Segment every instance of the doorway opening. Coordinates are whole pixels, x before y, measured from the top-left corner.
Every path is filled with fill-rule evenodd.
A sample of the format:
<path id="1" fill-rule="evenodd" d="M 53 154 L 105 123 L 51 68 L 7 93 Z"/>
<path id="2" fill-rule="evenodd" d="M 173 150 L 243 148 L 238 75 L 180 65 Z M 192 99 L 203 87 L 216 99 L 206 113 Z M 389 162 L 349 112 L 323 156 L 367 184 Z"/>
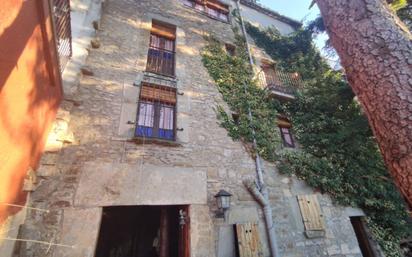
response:
<path id="1" fill-rule="evenodd" d="M 366 226 L 363 221 L 361 216 L 353 216 L 355 217 L 350 217 L 350 220 L 354 229 L 358 242 L 360 248 L 362 253 L 363 257 L 374 257 L 376 256 L 371 245 L 371 243 L 368 236 L 368 232 Z"/>
<path id="2" fill-rule="evenodd" d="M 189 257 L 189 219 L 188 206 L 123 206 L 107 207 L 103 208 L 103 213 L 97 245 L 95 253 L 95 257 Z"/>

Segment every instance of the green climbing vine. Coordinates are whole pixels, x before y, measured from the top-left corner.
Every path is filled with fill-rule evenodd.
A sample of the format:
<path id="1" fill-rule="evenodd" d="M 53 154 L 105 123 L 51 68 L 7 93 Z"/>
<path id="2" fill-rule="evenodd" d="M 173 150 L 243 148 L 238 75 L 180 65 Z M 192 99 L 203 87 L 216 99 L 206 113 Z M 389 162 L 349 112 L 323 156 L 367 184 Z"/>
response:
<path id="1" fill-rule="evenodd" d="M 235 120 L 225 112 L 222 107 L 218 107 L 218 115 L 221 121 L 221 125 L 227 129 L 231 137 L 235 139 L 240 139 L 246 142 L 251 142 L 253 138 L 252 133 L 250 128 L 253 127 L 256 131 L 256 139 L 259 147 L 259 151 L 263 158 L 273 161 L 277 159 L 276 156 L 279 151 L 280 139 L 276 122 L 277 111 L 280 107 L 279 102 L 273 99 L 265 101 L 265 91 L 258 87 L 252 78 L 253 76 L 251 69 L 248 63 L 244 43 L 238 35 L 236 39 L 237 50 L 236 48 L 237 55 L 233 56 L 226 54 L 222 44 L 213 38 L 208 38 L 209 45 L 204 48 L 202 53 L 204 66 L 208 69 L 209 73 L 216 83 L 224 101 L 228 103 L 233 113 L 239 117 Z M 252 122 L 248 118 L 248 110 L 249 106 L 252 111 L 253 117 Z M 247 90 L 244 89 L 246 84 Z"/>
<path id="2" fill-rule="evenodd" d="M 247 30 L 258 46 L 266 51 L 276 62 L 278 67 L 287 71 L 299 72 L 306 85 L 298 91 L 295 101 L 284 103 L 272 98 L 268 98 L 265 90 L 258 87 L 253 78 L 253 73 L 248 61 L 244 42 L 235 29 L 237 47 L 235 56 L 228 55 L 219 41 L 213 38 L 207 38 L 209 44 L 203 49 L 202 58 L 204 65 L 215 82 L 225 101 L 238 118 L 236 120 L 221 107 L 217 108 L 218 118 L 233 139 L 244 141 L 247 146 L 252 142 L 251 126 L 255 129 L 259 153 L 267 160 L 279 163 L 279 170 L 286 174 L 294 174 L 312 186 L 328 194 L 338 203 L 362 208 L 366 212 L 368 225 L 374 237 L 388 257 L 396 257 L 403 256 L 400 246 L 400 240 L 407 237 L 412 231 L 412 227 L 403 201 L 384 166 L 382 159 L 368 124 L 349 86 L 340 72 L 332 70 L 322 58 L 312 43 L 312 30 L 303 28 L 288 36 L 283 36 L 274 28 L 263 31 L 247 23 Z M 286 113 L 292 121 L 294 134 L 300 146 L 300 151 L 283 151 L 276 119 L 279 112 Z M 249 106 L 253 115 L 253 120 L 248 120 L 248 110 Z"/>

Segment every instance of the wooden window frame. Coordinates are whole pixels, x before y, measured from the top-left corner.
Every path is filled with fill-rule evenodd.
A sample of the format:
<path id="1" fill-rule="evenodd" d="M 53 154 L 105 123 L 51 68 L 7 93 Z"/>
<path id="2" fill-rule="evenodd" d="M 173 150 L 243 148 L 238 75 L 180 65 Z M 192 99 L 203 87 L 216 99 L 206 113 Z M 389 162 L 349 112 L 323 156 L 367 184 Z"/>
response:
<path id="1" fill-rule="evenodd" d="M 182 2 L 184 6 L 191 8 L 211 18 L 222 22 L 229 23 L 230 21 L 230 10 L 229 5 L 224 4 L 217 0 L 178 0 Z M 210 9 L 214 10 L 219 14 L 216 16 L 212 15 L 206 10 Z M 223 19 L 221 18 L 221 15 L 223 15 L 227 18 Z M 198 6 L 202 6 L 202 8 L 200 9 L 196 7 Z"/>
<path id="2" fill-rule="evenodd" d="M 277 114 L 277 125 L 278 125 L 284 147 L 291 148 L 295 148 L 295 141 L 292 133 L 291 132 L 292 125 L 287 117 L 283 114 L 279 114 L 278 116 Z M 287 134 L 281 129 L 287 129 L 289 137 L 290 137 L 291 144 L 287 143 L 285 134 Z"/>
<path id="3" fill-rule="evenodd" d="M 162 140 L 169 141 L 176 141 L 176 134 L 177 102 L 176 100 L 174 103 L 165 101 L 159 98 L 148 98 L 142 95 L 142 91 L 143 93 L 142 87 L 149 87 L 155 90 L 173 92 L 177 101 L 177 90 L 173 88 L 152 84 L 144 83 L 141 86 L 137 108 L 136 125 L 134 134 L 135 138 L 146 138 Z M 160 130 L 161 130 L 160 126 L 161 122 L 160 118 L 161 116 L 161 108 L 169 108 L 173 110 L 172 133 L 172 137 L 170 138 L 166 136 L 161 136 Z M 139 125 L 139 119 L 142 114 L 140 113 L 142 104 L 153 105 L 153 115 L 151 119 L 153 124 L 152 126 Z M 147 135 L 150 128 L 152 129 L 151 134 L 153 135 Z M 168 129 L 163 129 L 166 133 Z"/>
<path id="4" fill-rule="evenodd" d="M 295 148 L 295 144 L 293 136 L 291 132 L 291 127 L 279 125 L 278 127 L 279 127 L 280 132 L 283 143 L 283 146 L 286 147 L 291 148 Z M 287 143 L 286 138 L 286 134 L 289 135 L 291 142 L 291 144 Z M 288 131 L 288 133 L 286 133 L 281 129 L 287 129 Z"/>
<path id="5" fill-rule="evenodd" d="M 146 67 L 146 71 L 156 74 L 168 77 L 175 78 L 176 68 L 176 27 L 172 25 L 160 21 L 152 20 L 152 27 L 149 42 L 149 46 Z M 172 42 L 172 49 L 167 49 L 166 46 L 167 41 Z M 161 45 L 155 46 L 154 40 L 152 40 L 156 38 Z M 169 57 L 172 59 L 168 62 Z"/>

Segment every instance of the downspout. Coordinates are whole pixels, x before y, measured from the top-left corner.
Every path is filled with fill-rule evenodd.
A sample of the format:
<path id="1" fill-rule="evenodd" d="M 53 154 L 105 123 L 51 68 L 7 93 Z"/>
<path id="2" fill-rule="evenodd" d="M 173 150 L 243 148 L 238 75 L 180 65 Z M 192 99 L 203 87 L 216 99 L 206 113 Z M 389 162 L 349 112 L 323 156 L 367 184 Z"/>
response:
<path id="1" fill-rule="evenodd" d="M 255 161 L 257 176 L 257 186 L 254 182 L 248 181 L 244 181 L 244 183 L 247 188 L 255 198 L 262 207 L 264 213 L 266 228 L 268 236 L 270 248 L 271 256 L 274 257 L 280 257 L 279 250 L 277 244 L 276 236 L 275 231 L 275 227 L 273 222 L 272 211 L 269 200 L 269 196 L 268 191 L 264 183 L 261 160 L 258 150 L 256 138 L 256 134 L 255 129 L 251 127 L 252 131 L 253 141 L 253 147 L 255 151 Z M 239 0 L 235 0 L 236 4 L 242 29 L 243 37 L 244 35 L 250 65 L 253 69 L 254 64 L 249 45 L 246 31 L 239 4 Z M 251 123 L 253 118 L 250 106 L 249 104 L 248 109 L 248 118 Z M 244 82 L 244 90 L 246 94 L 247 90 L 247 86 Z"/>

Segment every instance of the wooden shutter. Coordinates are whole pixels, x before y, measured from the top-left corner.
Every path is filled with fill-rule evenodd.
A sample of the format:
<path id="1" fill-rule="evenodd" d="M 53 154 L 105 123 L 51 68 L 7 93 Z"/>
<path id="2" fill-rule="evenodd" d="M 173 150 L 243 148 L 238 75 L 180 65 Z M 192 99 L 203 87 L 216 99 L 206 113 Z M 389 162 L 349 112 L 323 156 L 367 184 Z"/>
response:
<path id="1" fill-rule="evenodd" d="M 298 201 L 301 213 L 307 236 L 310 237 L 324 236 L 325 225 L 324 224 L 323 217 L 317 197 L 314 193 L 313 195 L 303 195 L 297 196 Z M 323 233 L 310 233 L 317 231 L 321 232 Z"/>
<path id="2" fill-rule="evenodd" d="M 287 119 L 283 118 L 278 118 L 277 121 L 278 126 L 280 127 L 291 128 L 292 126 L 291 124 Z"/>
<path id="3" fill-rule="evenodd" d="M 245 224 L 236 224 L 236 230 L 237 238 L 239 253 L 239 257 L 259 257 L 263 256 L 259 235 L 257 224 L 251 223 L 247 223 Z"/>
<path id="4" fill-rule="evenodd" d="M 152 26 L 151 33 L 154 34 L 168 38 L 172 40 L 174 40 L 176 37 L 176 27 L 172 25 L 164 23 L 159 21 L 153 20 L 152 22 Z"/>
<path id="5" fill-rule="evenodd" d="M 143 84 L 141 87 L 140 97 L 143 99 L 147 99 L 157 101 L 173 104 L 177 103 L 176 102 L 176 91 L 174 90 L 167 90 L 160 87 L 155 87 L 148 85 Z"/>
<path id="6" fill-rule="evenodd" d="M 229 7 L 227 5 L 223 4 L 216 0 L 208 0 L 206 3 L 207 6 L 214 9 L 218 10 L 223 13 L 226 14 L 230 13 L 229 12 Z"/>

